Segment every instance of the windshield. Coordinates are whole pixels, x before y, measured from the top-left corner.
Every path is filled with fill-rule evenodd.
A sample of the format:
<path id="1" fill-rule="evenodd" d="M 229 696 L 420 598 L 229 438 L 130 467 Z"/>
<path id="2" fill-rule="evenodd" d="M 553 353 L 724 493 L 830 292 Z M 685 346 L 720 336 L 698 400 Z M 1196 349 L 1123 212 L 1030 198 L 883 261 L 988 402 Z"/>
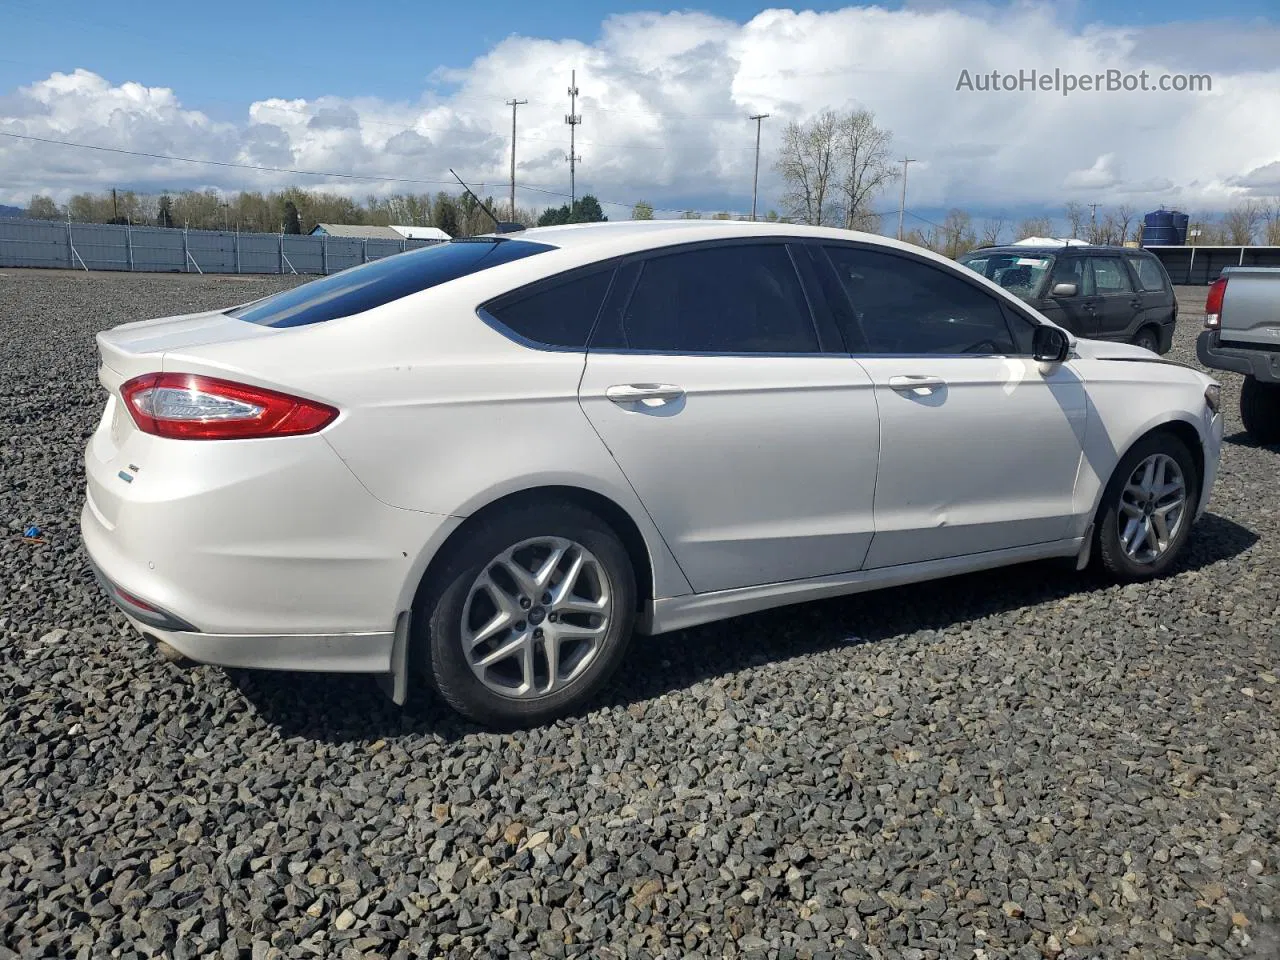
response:
<path id="1" fill-rule="evenodd" d="M 229 316 L 268 327 L 293 327 L 346 317 L 481 270 L 552 249 L 549 245 L 529 241 L 500 238 L 472 238 L 451 241 L 400 253 L 344 270 L 228 311 Z"/>
<path id="2" fill-rule="evenodd" d="M 989 279 L 1020 298 L 1035 298 L 1039 295 L 1052 269 L 1054 257 L 1050 255 L 1027 255 L 1004 252 L 975 253 L 960 260 L 963 265 Z"/>

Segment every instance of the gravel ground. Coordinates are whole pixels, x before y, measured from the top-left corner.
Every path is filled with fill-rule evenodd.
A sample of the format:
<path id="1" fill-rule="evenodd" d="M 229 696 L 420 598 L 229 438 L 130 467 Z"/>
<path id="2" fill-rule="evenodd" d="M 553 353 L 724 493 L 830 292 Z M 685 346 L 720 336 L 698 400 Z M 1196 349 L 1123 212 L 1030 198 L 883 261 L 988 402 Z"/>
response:
<path id="1" fill-rule="evenodd" d="M 512 736 L 477 731 L 430 701 L 399 712 L 365 678 L 243 673 L 166 664 L 134 634 L 94 588 L 78 545 L 82 449 L 104 402 L 95 380 L 94 331 L 120 322 L 252 299 L 285 280 L 132 276 L 0 271 L 0 746 L 0 957 L 336 957 L 1275 957 L 1280 955 L 1280 662 L 1280 500 L 1276 450 L 1253 447 L 1238 434 L 1238 378 L 1224 374 L 1229 436 L 1215 498 L 1175 576 L 1150 586 L 1118 588 L 1044 564 L 777 611 L 637 643 L 624 679 L 583 716 Z M 1190 362 L 1204 288 L 1186 290 L 1175 356 Z M 34 521 L 48 543 L 29 546 L 18 534 Z"/>

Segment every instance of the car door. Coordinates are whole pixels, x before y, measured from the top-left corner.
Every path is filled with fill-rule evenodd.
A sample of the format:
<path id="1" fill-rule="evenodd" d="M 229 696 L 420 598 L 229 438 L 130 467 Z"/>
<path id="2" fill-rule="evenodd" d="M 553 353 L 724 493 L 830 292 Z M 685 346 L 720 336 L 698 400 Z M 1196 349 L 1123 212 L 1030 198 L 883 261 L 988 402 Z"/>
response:
<path id="1" fill-rule="evenodd" d="M 1138 297 L 1141 303 L 1141 322 L 1160 325 L 1167 324 L 1175 314 L 1176 303 L 1171 286 L 1161 265 L 1153 255 L 1131 254 L 1126 257 L 1138 287 Z"/>
<path id="2" fill-rule="evenodd" d="M 821 335 L 801 280 L 793 251 L 784 241 L 687 245 L 640 258 L 623 267 L 592 338 L 580 390 L 581 407 L 629 480 L 697 593 L 854 571 L 861 567 L 871 540 L 879 427 L 873 386 L 866 372 L 844 352 L 833 326 Z"/>
<path id="3" fill-rule="evenodd" d="M 1097 331 L 1094 335 L 1100 339 L 1127 340 L 1135 328 L 1135 321 L 1142 306 L 1125 263 L 1120 255 L 1106 256 L 1093 255 L 1089 260 L 1098 301 L 1097 312 Z"/>
<path id="4" fill-rule="evenodd" d="M 874 382 L 881 424 L 880 457 L 873 514 L 875 532 L 865 565 L 874 568 L 980 553 L 1057 540 L 1067 535 L 1086 419 L 1086 396 L 1080 378 L 1064 363 L 1043 370 L 1030 356 L 1032 323 L 960 271 L 906 253 L 848 244 L 823 244 L 831 267 L 848 297 L 849 315 L 842 319 L 854 356 Z"/>
<path id="5" fill-rule="evenodd" d="M 1098 330 L 1098 309 L 1100 301 L 1096 294 L 1093 275 L 1086 258 L 1067 254 L 1058 257 L 1050 282 L 1047 286 L 1039 308 L 1052 321 L 1080 337 L 1095 337 Z M 1060 283 L 1070 283 L 1076 285 L 1077 293 L 1069 297 L 1054 297 L 1053 287 Z"/>

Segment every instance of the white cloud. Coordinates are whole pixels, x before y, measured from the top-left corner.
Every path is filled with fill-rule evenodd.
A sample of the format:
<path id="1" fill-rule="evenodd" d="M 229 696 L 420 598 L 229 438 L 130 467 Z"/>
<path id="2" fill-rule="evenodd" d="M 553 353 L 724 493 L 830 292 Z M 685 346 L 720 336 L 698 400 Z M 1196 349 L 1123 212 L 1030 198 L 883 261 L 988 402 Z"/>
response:
<path id="1" fill-rule="evenodd" d="M 949 9 L 856 7 L 827 13 L 771 9 L 742 24 L 700 13 L 630 14 L 607 18 L 595 43 L 511 37 L 495 46 L 464 69 L 436 72 L 433 87 L 402 103 L 369 98 L 262 99 L 248 106 L 241 121 L 218 121 L 183 104 L 180 91 L 109 80 L 81 69 L 0 94 L 0 131 L 156 153 L 260 165 L 436 181 L 421 185 L 342 181 L 170 162 L 0 138 L 0 202 L 22 202 L 39 190 L 59 196 L 106 186 L 268 188 L 294 182 L 353 193 L 446 189 L 451 166 L 501 197 L 508 172 L 510 112 L 503 102 L 515 92 L 531 102 L 520 108 L 519 181 L 567 194 L 567 85 L 575 68 L 579 90 L 578 191 L 627 204 L 643 198 L 661 208 L 746 209 L 749 204 L 755 131 L 746 114 L 768 112 L 761 166 L 761 208 L 771 208 L 780 190 L 770 165 L 782 125 L 828 108 L 868 107 L 895 134 L 894 150 L 922 161 L 911 172 L 909 206 L 962 206 L 980 213 L 1060 206 L 1066 200 L 1223 208 L 1240 194 L 1279 189 L 1280 127 L 1263 119 L 1280 114 L 1280 57 L 1280 30 L 1266 25 L 1174 24 L 1147 30 L 1070 26 L 1055 5 L 1019 3 Z M 1212 92 L 1021 92 L 956 90 L 959 76 L 1055 70 L 1073 73 L 1212 73 Z M 533 207 L 561 201 L 524 188 L 519 201 Z M 1235 65 L 1227 54 L 1237 40 L 1248 56 Z M 879 206 L 892 210 L 897 197 L 885 196 Z"/>

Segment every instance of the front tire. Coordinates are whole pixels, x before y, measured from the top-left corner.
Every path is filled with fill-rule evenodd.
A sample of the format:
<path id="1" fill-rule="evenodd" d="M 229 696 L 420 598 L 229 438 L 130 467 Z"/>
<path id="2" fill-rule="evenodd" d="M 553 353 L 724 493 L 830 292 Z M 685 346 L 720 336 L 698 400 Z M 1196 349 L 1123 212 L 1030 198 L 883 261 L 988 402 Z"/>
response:
<path id="1" fill-rule="evenodd" d="M 433 574 L 415 612 L 414 656 L 421 672 L 449 706 L 478 723 L 499 729 L 535 725 L 557 718 L 584 704 L 604 685 L 623 660 L 631 636 L 636 607 L 635 572 L 625 547 L 609 525 L 595 514 L 573 504 L 546 502 L 508 507 L 480 520 Z"/>
<path id="2" fill-rule="evenodd" d="M 1142 438 L 1120 461 L 1103 495 L 1095 546 L 1102 568 L 1111 578 L 1120 582 L 1138 582 L 1161 577 L 1175 563 L 1189 536 L 1199 498 L 1199 479 L 1193 457 L 1183 442 L 1171 433 L 1162 431 Z"/>
<path id="3" fill-rule="evenodd" d="M 1280 384 L 1263 383 L 1250 376 L 1245 378 L 1241 388 L 1240 411 L 1245 430 L 1253 440 L 1260 444 L 1269 445 L 1280 443 Z"/>

